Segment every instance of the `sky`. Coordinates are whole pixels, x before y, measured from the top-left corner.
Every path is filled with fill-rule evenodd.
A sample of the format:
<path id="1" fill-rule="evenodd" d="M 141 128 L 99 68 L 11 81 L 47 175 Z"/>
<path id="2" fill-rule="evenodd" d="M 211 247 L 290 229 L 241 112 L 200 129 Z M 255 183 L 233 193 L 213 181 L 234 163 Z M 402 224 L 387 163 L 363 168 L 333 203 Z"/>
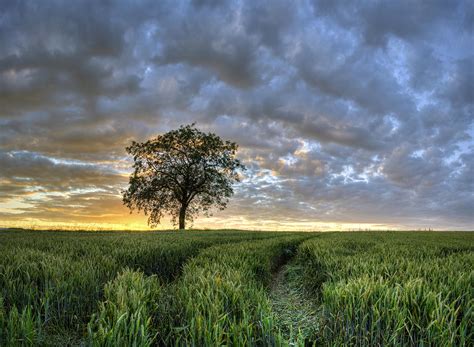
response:
<path id="1" fill-rule="evenodd" d="M 328 1 L 229 1 L 207 0 L 183 1 L 9 1 L 0 1 L 0 226 L 133 229 L 147 228 L 145 215 L 131 213 L 122 205 L 121 191 L 126 188 L 132 164 L 124 149 L 133 141 L 142 141 L 185 124 L 195 123 L 198 128 L 239 143 L 238 156 L 248 168 L 227 209 L 195 221 L 194 228 L 232 228 L 278 230 L 395 229 L 474 229 L 474 1 Z M 166 220 L 161 227 L 170 228 Z"/>

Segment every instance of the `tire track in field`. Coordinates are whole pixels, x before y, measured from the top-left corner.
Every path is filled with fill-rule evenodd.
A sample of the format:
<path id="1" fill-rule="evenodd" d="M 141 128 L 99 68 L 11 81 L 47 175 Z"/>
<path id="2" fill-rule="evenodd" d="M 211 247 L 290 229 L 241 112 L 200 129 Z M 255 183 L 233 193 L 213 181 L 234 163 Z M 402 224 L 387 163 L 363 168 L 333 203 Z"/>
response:
<path id="1" fill-rule="evenodd" d="M 305 292 L 302 284 L 299 278 L 303 272 L 302 266 L 296 263 L 295 258 L 298 248 L 277 270 L 274 274 L 272 282 L 269 288 L 269 297 L 272 307 L 276 324 L 282 335 L 288 342 L 289 346 L 304 346 L 313 344 L 319 330 L 321 311 L 321 307 L 317 305 Z"/>

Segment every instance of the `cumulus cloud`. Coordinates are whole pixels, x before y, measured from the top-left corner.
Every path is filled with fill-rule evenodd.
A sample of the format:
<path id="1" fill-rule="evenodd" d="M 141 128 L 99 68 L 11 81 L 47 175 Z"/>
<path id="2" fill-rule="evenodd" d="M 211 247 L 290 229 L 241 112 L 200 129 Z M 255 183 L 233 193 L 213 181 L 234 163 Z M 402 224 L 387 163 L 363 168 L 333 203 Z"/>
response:
<path id="1" fill-rule="evenodd" d="M 66 3 L 54 0 L 42 2 L 24 0 L 3 2 L 0 7 L 0 217 L 3 221 L 102 222 L 126 222 L 128 217 L 120 202 L 120 191 L 126 185 L 130 162 L 123 149 L 132 140 L 140 141 L 183 124 L 196 122 L 199 127 L 240 143 L 240 155 L 249 170 L 229 208 L 209 221 L 219 226 L 225 219 L 249 228 L 303 223 L 306 229 L 329 223 L 366 223 L 404 228 L 430 227 L 472 229 L 474 149 L 474 59 L 472 33 L 473 4 L 468 1 L 394 2 L 276 1 L 139 1 Z"/>

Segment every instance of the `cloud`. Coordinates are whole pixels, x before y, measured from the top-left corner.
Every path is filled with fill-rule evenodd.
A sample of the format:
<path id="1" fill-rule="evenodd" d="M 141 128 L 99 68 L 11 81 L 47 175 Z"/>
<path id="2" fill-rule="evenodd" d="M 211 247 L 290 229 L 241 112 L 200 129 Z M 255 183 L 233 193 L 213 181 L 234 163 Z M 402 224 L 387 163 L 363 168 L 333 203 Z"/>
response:
<path id="1" fill-rule="evenodd" d="M 369 45 L 385 45 L 390 36 L 395 36 L 408 41 L 417 39 L 432 35 L 436 35 L 438 30 L 442 30 L 443 26 L 455 22 L 466 24 L 465 20 L 472 14 L 472 5 L 467 1 L 458 1 L 448 2 L 444 1 L 418 2 L 404 1 L 396 2 L 382 2 L 364 1 L 349 4 L 324 0 L 312 2 L 315 15 L 326 16 L 341 26 L 354 30 L 361 34 L 364 42 Z M 461 30 L 469 30 L 467 25 L 462 25 Z"/>
<path id="2" fill-rule="evenodd" d="M 259 227 L 303 223 L 306 227 L 320 223 L 369 223 L 406 228 L 432 227 L 472 229 L 474 147 L 472 22 L 474 7 L 470 1 L 390 2 L 278 1 L 188 1 L 177 4 L 173 1 L 76 2 L 41 1 L 3 1 L 0 12 L 0 219 L 6 221 L 34 221 L 111 223 L 146 220 L 136 215 L 130 217 L 120 203 L 120 191 L 126 184 L 131 164 L 123 149 L 132 140 L 142 141 L 186 123 L 196 122 L 199 127 L 240 143 L 240 156 L 250 170 L 227 211 L 214 215 L 213 223 L 232 220 Z"/>

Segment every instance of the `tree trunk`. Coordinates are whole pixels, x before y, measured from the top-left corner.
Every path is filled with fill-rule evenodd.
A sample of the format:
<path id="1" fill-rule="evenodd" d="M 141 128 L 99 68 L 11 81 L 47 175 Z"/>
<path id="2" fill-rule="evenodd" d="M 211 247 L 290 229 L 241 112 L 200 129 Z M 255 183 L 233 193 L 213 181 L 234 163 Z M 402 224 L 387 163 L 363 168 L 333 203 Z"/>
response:
<path id="1" fill-rule="evenodd" d="M 185 228 L 185 222 L 186 212 L 186 208 L 187 207 L 183 206 L 180 208 L 179 217 L 179 228 L 180 230 L 184 230 Z"/>

